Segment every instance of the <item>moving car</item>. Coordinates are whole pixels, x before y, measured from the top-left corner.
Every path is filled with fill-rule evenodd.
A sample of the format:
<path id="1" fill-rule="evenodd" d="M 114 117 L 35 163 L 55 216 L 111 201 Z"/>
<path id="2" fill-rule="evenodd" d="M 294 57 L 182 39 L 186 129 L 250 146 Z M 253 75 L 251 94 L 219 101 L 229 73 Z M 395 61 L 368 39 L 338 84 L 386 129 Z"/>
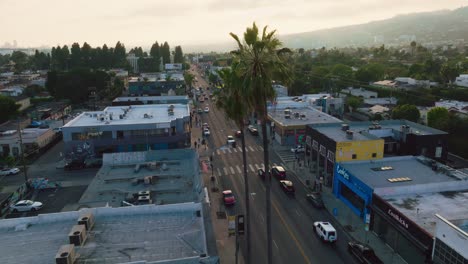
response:
<path id="1" fill-rule="evenodd" d="M 206 128 L 204 128 L 203 131 L 203 135 L 206 136 L 210 136 L 210 130 Z"/>
<path id="2" fill-rule="evenodd" d="M 206 129 L 204 128 L 209 129 L 209 127 L 208 123 L 203 123 L 203 126 L 202 124 L 203 129 Z"/>
<path id="3" fill-rule="evenodd" d="M 348 242 L 348 251 L 356 257 L 360 262 L 360 263 L 373 264 L 383 264 L 384 262 L 377 257 L 373 249 L 369 246 L 365 244 L 355 241 L 352 241 Z"/>
<path id="4" fill-rule="evenodd" d="M 242 134 L 242 131 L 239 130 L 235 132 L 235 137 L 240 138 Z"/>
<path id="5" fill-rule="evenodd" d="M 227 136 L 227 141 L 228 145 L 232 145 L 234 148 L 236 144 L 236 141 L 233 136 L 229 136 L 231 135 Z"/>
<path id="6" fill-rule="evenodd" d="M 256 136 L 259 135 L 258 131 L 254 126 L 250 125 L 249 124 L 248 129 L 251 134 Z"/>
<path id="7" fill-rule="evenodd" d="M 20 170 L 19 168 L 5 168 L 0 171 L 0 176 L 13 175 L 17 174 L 21 171 Z"/>
<path id="8" fill-rule="evenodd" d="M 44 205 L 40 202 L 33 201 L 29 200 L 21 200 L 10 206 L 11 211 L 13 212 L 32 211 L 36 211 L 42 208 L 43 206 Z"/>
<path id="9" fill-rule="evenodd" d="M 86 166 L 85 162 L 81 160 L 72 160 L 72 161 L 65 164 L 64 169 L 67 170 L 77 170 L 85 168 Z"/>
<path id="10" fill-rule="evenodd" d="M 276 177 L 277 179 L 282 180 L 286 179 L 286 173 L 285 169 L 281 166 L 273 166 L 271 170 L 272 175 Z"/>
<path id="11" fill-rule="evenodd" d="M 318 192 L 314 192 L 306 194 L 306 199 L 315 207 L 319 209 L 324 208 L 324 204 L 320 193 Z"/>
<path id="12" fill-rule="evenodd" d="M 298 145 L 290 150 L 292 151 L 290 152 L 297 153 L 301 153 L 305 152 L 305 150 L 304 146 L 300 145 Z"/>
<path id="13" fill-rule="evenodd" d="M 280 183 L 280 185 L 284 192 L 288 194 L 293 194 L 295 193 L 295 189 L 293 183 L 291 181 L 285 180 L 281 180 Z"/>
<path id="14" fill-rule="evenodd" d="M 335 228 L 329 222 L 317 221 L 318 222 L 314 222 L 314 230 L 318 237 L 324 242 L 334 243 L 337 239 L 337 233 Z"/>
<path id="15" fill-rule="evenodd" d="M 204 110 L 205 113 L 209 113 L 209 107 L 205 107 Z"/>
<path id="16" fill-rule="evenodd" d="M 203 110 L 200 108 L 199 107 L 197 111 L 199 114 L 203 113 Z"/>
<path id="17" fill-rule="evenodd" d="M 235 197 L 231 190 L 226 190 L 222 192 L 223 196 L 223 200 L 225 205 L 227 206 L 234 205 L 236 202 Z"/>

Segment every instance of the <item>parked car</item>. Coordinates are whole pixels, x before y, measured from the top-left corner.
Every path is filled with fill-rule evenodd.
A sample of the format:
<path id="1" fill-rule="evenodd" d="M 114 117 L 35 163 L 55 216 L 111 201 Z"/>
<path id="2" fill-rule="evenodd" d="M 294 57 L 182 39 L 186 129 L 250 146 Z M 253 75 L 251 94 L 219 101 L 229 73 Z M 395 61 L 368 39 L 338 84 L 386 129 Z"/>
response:
<path id="1" fill-rule="evenodd" d="M 248 129 L 251 134 L 256 136 L 259 135 L 258 131 L 254 126 L 250 125 L 249 124 Z"/>
<path id="2" fill-rule="evenodd" d="M 236 201 L 235 197 L 231 190 L 226 190 L 222 192 L 223 196 L 223 200 L 225 205 L 228 206 L 233 205 L 237 202 Z"/>
<path id="3" fill-rule="evenodd" d="M 383 264 L 384 262 L 377 257 L 373 249 L 369 246 L 365 244 L 355 241 L 352 241 L 348 242 L 348 251 L 357 258 L 360 262 L 360 263 L 371 264 Z"/>
<path id="4" fill-rule="evenodd" d="M 314 222 L 314 230 L 317 236 L 324 242 L 334 243 L 337 239 L 337 233 L 335 228 L 329 222 L 317 221 L 318 222 Z"/>
<path id="5" fill-rule="evenodd" d="M 10 206 L 11 211 L 13 212 L 32 211 L 36 211 L 42 208 L 43 206 L 44 205 L 40 202 L 33 201 L 29 200 L 21 200 Z"/>
<path id="6" fill-rule="evenodd" d="M 295 193 L 295 189 L 293 183 L 291 181 L 285 180 L 281 180 L 280 183 L 280 185 L 284 192 L 288 194 L 293 194 Z"/>
<path id="7" fill-rule="evenodd" d="M 292 151 L 290 152 L 297 153 L 301 153 L 305 152 L 305 150 L 304 146 L 300 145 L 298 145 L 290 150 Z"/>
<path id="8" fill-rule="evenodd" d="M 13 175 L 17 174 L 21 171 L 20 170 L 19 168 L 5 168 L 0 171 L 0 176 Z"/>
<path id="9" fill-rule="evenodd" d="M 67 170 L 77 170 L 85 168 L 86 166 L 85 162 L 80 160 L 72 160 L 72 161 L 65 164 L 64 169 Z"/>
<path id="10" fill-rule="evenodd" d="M 204 128 L 203 133 L 204 136 L 210 136 L 210 130 L 206 128 Z"/>
<path id="11" fill-rule="evenodd" d="M 320 193 L 318 192 L 314 192 L 306 194 L 306 199 L 315 207 L 319 209 L 324 208 L 324 204 Z"/>
<path id="12" fill-rule="evenodd" d="M 209 107 L 205 107 L 204 110 L 205 113 L 209 113 Z"/>
<path id="13" fill-rule="evenodd" d="M 199 114 L 203 113 L 203 110 L 200 108 L 199 107 L 197 111 Z"/>
<path id="14" fill-rule="evenodd" d="M 227 136 L 227 144 L 232 146 L 233 147 L 237 146 L 236 145 L 236 141 L 233 136 L 229 136 L 231 135 Z"/>
<path id="15" fill-rule="evenodd" d="M 240 138 L 242 134 L 242 131 L 239 130 L 235 132 L 235 136 L 236 138 Z"/>
<path id="16" fill-rule="evenodd" d="M 285 169 L 281 166 L 273 166 L 271 170 L 272 175 L 277 178 L 277 179 L 282 180 L 286 179 L 286 173 Z"/>
<path id="17" fill-rule="evenodd" d="M 266 177 L 266 173 L 264 169 L 263 168 L 259 168 L 257 171 L 257 175 L 263 179 L 267 178 Z M 271 178 L 270 179 L 271 181 Z"/>
<path id="18" fill-rule="evenodd" d="M 203 126 L 202 124 L 203 129 L 207 128 L 208 130 L 210 128 L 208 124 L 209 123 L 203 123 Z"/>

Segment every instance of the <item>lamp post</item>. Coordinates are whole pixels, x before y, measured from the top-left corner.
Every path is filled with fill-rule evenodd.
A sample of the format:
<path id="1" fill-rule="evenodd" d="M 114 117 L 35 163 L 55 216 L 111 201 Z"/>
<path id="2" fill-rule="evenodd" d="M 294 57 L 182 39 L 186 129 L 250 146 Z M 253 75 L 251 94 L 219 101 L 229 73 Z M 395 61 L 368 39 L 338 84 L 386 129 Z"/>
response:
<path id="1" fill-rule="evenodd" d="M 28 180 L 27 169 L 26 165 L 24 161 L 24 154 L 23 147 L 22 134 L 20 125 L 20 121 L 18 118 L 18 126 L 19 140 L 20 150 L 21 162 L 23 166 L 23 170 L 25 181 L 26 183 Z"/>

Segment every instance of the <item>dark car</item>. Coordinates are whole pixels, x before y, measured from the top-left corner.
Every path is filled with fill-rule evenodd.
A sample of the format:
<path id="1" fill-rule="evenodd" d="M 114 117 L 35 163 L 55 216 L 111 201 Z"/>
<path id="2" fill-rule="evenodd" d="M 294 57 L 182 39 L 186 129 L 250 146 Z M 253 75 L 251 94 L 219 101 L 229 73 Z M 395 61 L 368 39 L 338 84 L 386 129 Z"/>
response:
<path id="1" fill-rule="evenodd" d="M 350 241 L 352 242 L 348 242 L 348 251 L 356 257 L 360 262 L 360 263 L 373 264 L 383 264 L 384 262 L 378 258 L 375 254 L 374 250 L 369 246 L 365 244 L 355 241 Z"/>
<path id="2" fill-rule="evenodd" d="M 64 169 L 67 170 L 77 170 L 85 168 L 86 166 L 85 162 L 80 160 L 72 160 L 72 161 L 65 164 Z"/>
<path id="3" fill-rule="evenodd" d="M 320 193 L 316 192 L 314 192 L 306 194 L 306 198 L 314 207 L 319 208 L 319 209 L 324 208 L 324 204 Z"/>
<path id="4" fill-rule="evenodd" d="M 282 180 L 286 179 L 286 173 L 285 169 L 281 166 L 273 166 L 271 170 L 272 175 L 277 178 L 277 179 Z"/>
<path id="5" fill-rule="evenodd" d="M 288 194 L 293 194 L 294 196 L 295 190 L 294 186 L 292 182 L 287 180 L 281 180 L 280 183 L 280 185 L 284 192 Z"/>
<path id="6" fill-rule="evenodd" d="M 263 181 L 266 177 L 266 174 L 264 169 L 263 168 L 259 168 L 257 171 L 257 175 L 263 179 Z M 271 178 L 270 179 L 271 181 Z"/>
<path id="7" fill-rule="evenodd" d="M 240 138 L 242 134 L 242 131 L 239 130 L 235 132 L 235 137 Z"/>

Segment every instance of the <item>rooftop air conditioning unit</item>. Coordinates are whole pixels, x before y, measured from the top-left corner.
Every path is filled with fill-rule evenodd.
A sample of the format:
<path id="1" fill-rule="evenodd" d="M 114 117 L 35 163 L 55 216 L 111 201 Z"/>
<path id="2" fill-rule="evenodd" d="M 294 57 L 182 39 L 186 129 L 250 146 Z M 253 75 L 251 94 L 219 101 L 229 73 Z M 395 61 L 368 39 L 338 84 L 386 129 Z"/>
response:
<path id="1" fill-rule="evenodd" d="M 66 245 L 62 245 L 55 256 L 56 264 L 73 264 L 75 260 L 75 246 L 72 244 L 68 244 Z"/>
<path id="2" fill-rule="evenodd" d="M 72 244 L 76 246 L 80 246 L 83 245 L 87 237 L 86 229 L 85 225 L 74 225 L 71 230 L 69 234 L 69 238 L 70 244 Z"/>
<path id="3" fill-rule="evenodd" d="M 353 136 L 354 132 L 350 130 L 347 130 L 346 133 L 346 138 L 349 139 L 353 139 Z"/>
<path id="4" fill-rule="evenodd" d="M 286 114 L 285 117 L 285 119 L 290 119 L 292 117 L 288 114 Z"/>
<path id="5" fill-rule="evenodd" d="M 94 225 L 94 215 L 90 212 L 88 212 L 81 215 L 78 220 L 78 225 L 84 225 L 86 229 L 87 230 L 91 230 Z"/>
<path id="6" fill-rule="evenodd" d="M 345 131 L 349 130 L 349 125 L 347 124 L 342 124 L 342 130 Z"/>
<path id="7" fill-rule="evenodd" d="M 145 196 L 139 196 L 138 199 L 138 204 L 151 204 L 152 202 L 152 200 L 151 200 L 149 195 Z"/>
<path id="8" fill-rule="evenodd" d="M 138 191 L 138 196 L 150 196 L 150 191 L 140 191 L 139 193 Z"/>

